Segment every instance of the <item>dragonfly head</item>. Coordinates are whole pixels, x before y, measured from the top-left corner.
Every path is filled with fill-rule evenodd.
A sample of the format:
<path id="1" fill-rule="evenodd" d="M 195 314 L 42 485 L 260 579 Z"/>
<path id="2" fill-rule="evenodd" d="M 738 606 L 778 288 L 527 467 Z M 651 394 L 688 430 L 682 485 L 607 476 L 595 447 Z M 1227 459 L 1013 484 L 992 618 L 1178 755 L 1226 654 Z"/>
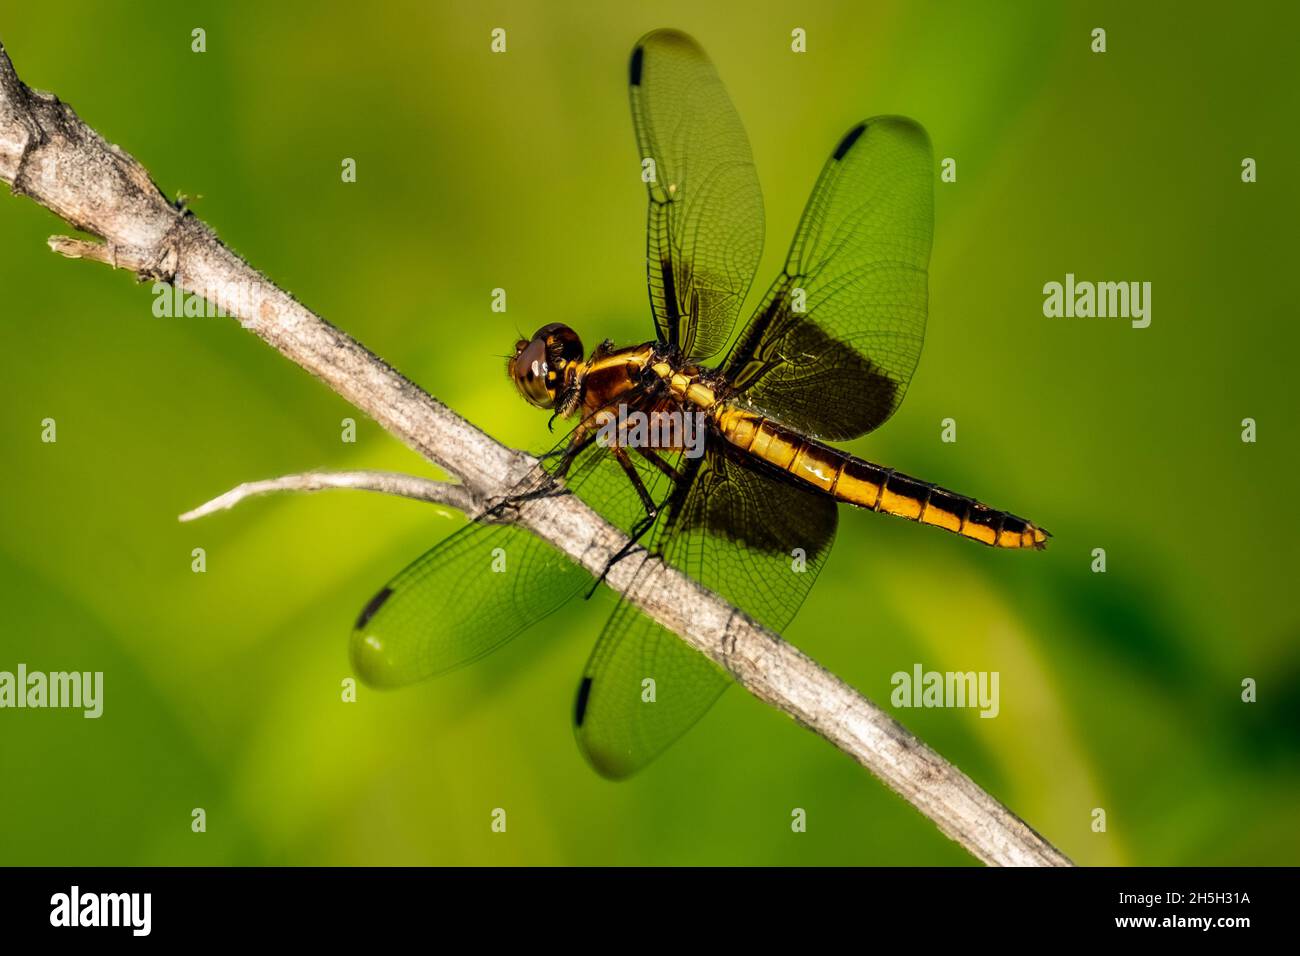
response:
<path id="1" fill-rule="evenodd" d="M 571 385 L 584 359 L 583 345 L 577 334 L 567 326 L 557 322 L 541 327 L 530 340 L 519 340 L 515 346 L 515 353 L 508 361 L 508 373 L 522 397 L 531 404 L 542 409 L 552 409 L 563 393 Z"/>

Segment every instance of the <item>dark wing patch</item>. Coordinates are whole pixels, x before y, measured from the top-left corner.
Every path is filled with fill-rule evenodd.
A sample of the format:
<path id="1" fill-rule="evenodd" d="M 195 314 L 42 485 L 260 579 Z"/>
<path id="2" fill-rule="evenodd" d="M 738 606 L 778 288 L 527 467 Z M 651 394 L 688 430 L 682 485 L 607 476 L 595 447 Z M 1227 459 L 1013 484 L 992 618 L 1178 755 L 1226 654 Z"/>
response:
<path id="1" fill-rule="evenodd" d="M 928 302 L 928 268 L 933 232 L 933 174 L 930 146 L 924 130 L 906 118 L 880 117 L 858 125 L 845 135 L 824 167 L 803 214 L 784 269 L 768 291 L 724 365 L 729 380 L 757 411 L 815 437 L 846 441 L 878 427 L 899 407 L 916 366 L 924 339 Z"/>

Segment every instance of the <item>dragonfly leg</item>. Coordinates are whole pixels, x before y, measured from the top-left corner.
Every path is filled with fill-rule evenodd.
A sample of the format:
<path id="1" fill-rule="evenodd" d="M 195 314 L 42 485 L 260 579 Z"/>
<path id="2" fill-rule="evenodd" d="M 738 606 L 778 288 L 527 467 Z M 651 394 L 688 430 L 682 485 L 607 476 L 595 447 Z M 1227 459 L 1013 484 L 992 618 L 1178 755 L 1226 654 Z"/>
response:
<path id="1" fill-rule="evenodd" d="M 614 445 L 610 450 L 614 457 L 618 462 L 633 485 L 646 512 L 646 517 L 652 520 L 657 516 L 658 508 L 645 485 L 639 473 L 624 448 Z"/>
<path id="2" fill-rule="evenodd" d="M 576 438 L 563 449 L 563 453 L 560 463 L 551 475 L 555 478 L 563 478 L 579 455 L 593 443 L 599 435 L 597 431 L 588 431 L 581 438 Z"/>
<path id="3" fill-rule="evenodd" d="M 636 451 L 674 482 L 680 481 L 683 474 L 656 452 L 642 447 L 637 447 Z"/>
<path id="4" fill-rule="evenodd" d="M 603 582 L 613 567 L 619 562 L 637 550 L 639 540 L 654 525 L 657 513 L 648 513 L 633 526 L 629 535 L 629 541 L 615 554 L 609 559 L 601 573 L 583 599 L 589 599 Z"/>
<path id="5" fill-rule="evenodd" d="M 645 510 L 645 515 L 634 524 L 629 535 L 629 540 L 606 564 L 602 572 L 584 597 L 589 599 L 606 577 L 613 566 L 637 549 L 639 541 L 654 525 L 659 513 L 659 507 L 650 494 L 625 449 L 619 446 L 612 446 L 611 451 L 636 489 Z"/>

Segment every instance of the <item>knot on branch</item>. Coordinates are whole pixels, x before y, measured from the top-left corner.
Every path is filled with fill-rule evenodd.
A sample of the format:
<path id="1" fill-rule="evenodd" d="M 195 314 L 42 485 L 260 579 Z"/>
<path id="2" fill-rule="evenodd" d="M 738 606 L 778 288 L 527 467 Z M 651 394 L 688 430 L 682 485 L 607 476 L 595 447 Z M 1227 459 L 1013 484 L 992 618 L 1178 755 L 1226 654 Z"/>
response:
<path id="1" fill-rule="evenodd" d="M 742 620 L 742 616 L 738 610 L 733 609 L 729 615 L 723 631 L 720 643 L 722 656 L 727 663 L 728 670 L 733 670 L 732 662 L 737 644 L 737 623 Z"/>
<path id="2" fill-rule="evenodd" d="M 23 174 L 31 151 L 47 142 L 47 137 L 35 116 L 31 101 L 38 96 L 17 77 L 9 57 L 0 43 L 0 177 L 9 181 L 13 195 L 29 195 L 23 181 Z"/>
<path id="3" fill-rule="evenodd" d="M 46 241 L 52 250 L 66 257 L 101 262 L 113 268 L 131 270 L 141 282 L 159 281 L 174 284 L 183 280 L 181 266 L 190 250 L 207 240 L 208 231 L 189 211 L 178 209 L 174 222 L 152 246 L 124 245 L 109 239 L 103 242 L 88 241 L 65 236 L 52 236 Z"/>
<path id="4" fill-rule="evenodd" d="M 137 277 L 142 281 L 161 281 L 172 283 L 176 281 L 180 265 L 186 253 L 206 231 L 189 210 L 181 206 L 176 209 L 176 218 L 157 243 L 153 251 L 153 262 L 142 269 L 137 270 Z"/>

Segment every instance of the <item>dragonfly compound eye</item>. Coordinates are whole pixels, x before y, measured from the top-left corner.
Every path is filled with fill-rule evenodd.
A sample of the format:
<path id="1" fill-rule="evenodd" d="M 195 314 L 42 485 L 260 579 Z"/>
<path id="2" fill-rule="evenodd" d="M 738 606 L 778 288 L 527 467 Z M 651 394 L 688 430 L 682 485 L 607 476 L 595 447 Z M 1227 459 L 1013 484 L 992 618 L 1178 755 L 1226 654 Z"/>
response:
<path id="1" fill-rule="evenodd" d="M 571 328 L 559 323 L 553 323 L 540 328 L 529 341 L 516 343 L 516 352 L 508 364 L 509 373 L 521 395 L 534 406 L 546 409 L 554 406 L 560 393 L 584 357 L 581 340 Z"/>
<path id="2" fill-rule="evenodd" d="M 581 362 L 584 357 L 582 342 L 577 334 L 572 328 L 560 323 L 553 323 L 542 328 L 536 333 L 535 338 L 542 338 L 546 340 L 548 356 L 552 366 L 562 371 L 571 363 Z"/>
<path id="3" fill-rule="evenodd" d="M 532 340 L 517 348 L 516 354 L 509 362 L 510 375 L 522 397 L 534 406 L 541 408 L 551 408 L 554 404 L 560 383 L 560 377 L 552 366 L 549 358 L 546 340 L 540 336 L 535 336 Z"/>

